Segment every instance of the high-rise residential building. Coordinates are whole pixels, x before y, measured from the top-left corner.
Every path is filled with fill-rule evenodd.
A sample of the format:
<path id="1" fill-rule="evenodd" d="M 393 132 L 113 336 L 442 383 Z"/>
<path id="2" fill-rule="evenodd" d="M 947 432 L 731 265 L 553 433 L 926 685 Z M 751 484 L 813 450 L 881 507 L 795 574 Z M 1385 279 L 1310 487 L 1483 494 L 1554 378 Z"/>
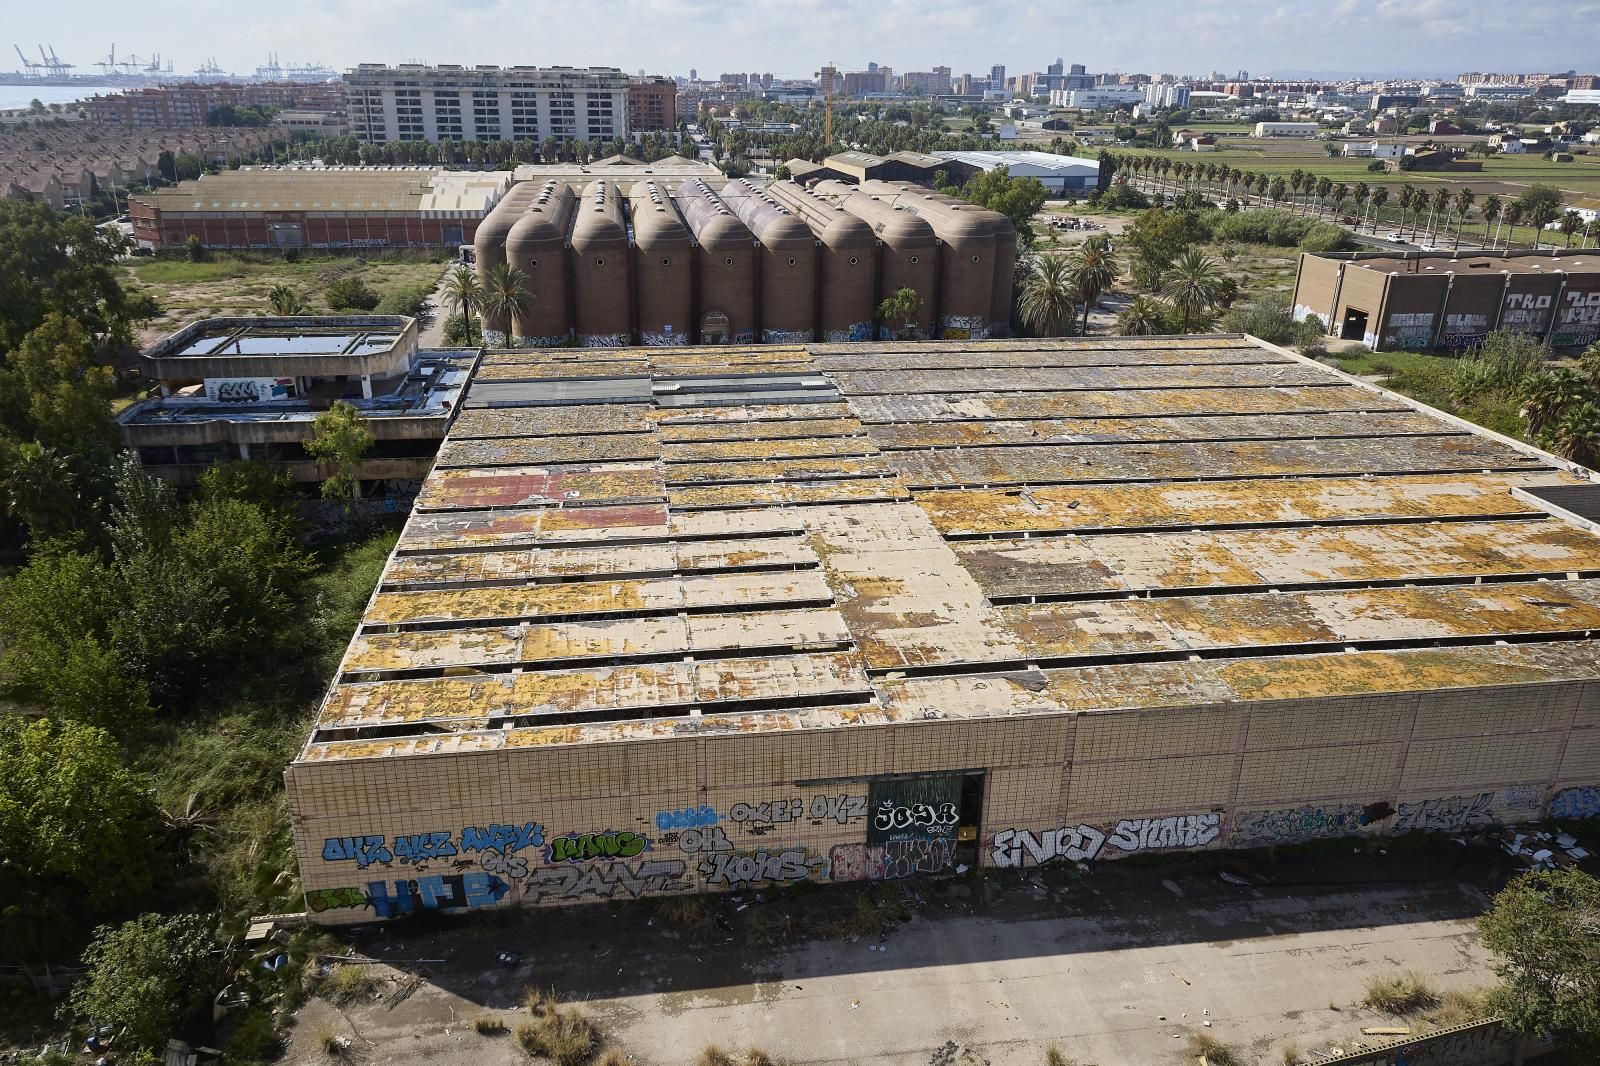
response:
<path id="1" fill-rule="evenodd" d="M 401 64 L 363 64 L 345 74 L 352 134 L 363 142 L 466 140 L 590 140 L 627 137 L 629 77 L 618 68 L 553 68 Z"/>
<path id="2" fill-rule="evenodd" d="M 650 131 L 668 131 L 676 128 L 676 104 L 677 86 L 673 78 L 646 76 L 630 79 L 628 91 L 628 126 L 631 133 Z"/>
<path id="3" fill-rule="evenodd" d="M 845 96 L 858 97 L 871 93 L 883 93 L 888 91 L 891 74 L 890 69 L 873 64 L 874 70 L 846 72 L 843 77 L 843 89 Z"/>
<path id="4" fill-rule="evenodd" d="M 278 111 L 312 112 L 341 117 L 345 109 L 345 88 L 337 82 L 263 82 L 242 84 L 214 83 L 195 83 L 132 89 L 110 95 L 93 97 L 81 104 L 91 123 L 104 126 L 181 128 L 208 126 L 211 110 L 226 105 L 274 109 Z"/>
<path id="5" fill-rule="evenodd" d="M 689 79 L 691 82 L 698 81 L 698 73 L 697 68 L 691 68 L 689 74 Z"/>
<path id="6" fill-rule="evenodd" d="M 1048 65 L 1046 73 L 1051 76 L 1061 76 L 1064 72 L 1064 62 L 1061 58 L 1057 58 L 1054 62 Z"/>
<path id="7" fill-rule="evenodd" d="M 1004 86 L 1006 77 L 1006 68 L 1004 64 L 995 64 L 991 69 L 989 80 L 992 87 L 999 88 Z"/>
<path id="8" fill-rule="evenodd" d="M 905 92 L 931 96 L 947 94 L 951 91 L 951 82 L 948 68 L 936 68 L 932 71 L 924 72 L 907 72 L 902 75 L 902 88 Z"/>

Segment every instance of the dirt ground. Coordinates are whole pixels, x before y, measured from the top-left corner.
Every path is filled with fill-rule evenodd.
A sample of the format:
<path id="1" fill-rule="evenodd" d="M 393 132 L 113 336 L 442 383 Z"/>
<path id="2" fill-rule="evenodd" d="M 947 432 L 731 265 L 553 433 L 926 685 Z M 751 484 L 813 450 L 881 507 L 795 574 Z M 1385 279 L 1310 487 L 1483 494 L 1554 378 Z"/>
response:
<path id="1" fill-rule="evenodd" d="M 553 988 L 563 1000 L 579 1001 L 607 1038 L 641 1065 L 689 1066 L 709 1042 L 740 1049 L 755 1045 L 793 1064 L 858 1063 L 873 1066 L 1041 1066 L 1051 1044 L 1080 1066 L 1137 1066 L 1185 1062 L 1189 1036 L 1203 1032 L 1235 1047 L 1243 1062 L 1280 1063 L 1287 1043 L 1302 1053 L 1358 1046 L 1361 1027 L 1397 1023 L 1358 1005 L 1368 979 L 1416 969 L 1441 991 L 1479 989 L 1494 979 L 1472 923 L 1509 871 L 1495 847 L 1443 840 L 1391 845 L 1392 851 L 1340 845 L 1278 862 L 1258 854 L 1231 866 L 1258 882 L 1242 888 L 1219 878 L 1219 859 L 1058 867 L 957 878 L 729 897 L 686 908 L 636 903 L 506 913 L 421 927 L 370 927 L 351 936 L 354 950 L 383 961 L 377 992 L 343 1008 L 313 998 L 296 1019 L 285 1059 L 298 1063 L 326 1062 L 322 1041 L 342 1037 L 360 1061 L 478 1066 L 527 1062 L 513 1036 L 478 1034 L 474 1019 L 494 1017 L 515 1029 L 525 988 Z M 524 953 L 515 968 L 495 961 L 502 950 Z"/>

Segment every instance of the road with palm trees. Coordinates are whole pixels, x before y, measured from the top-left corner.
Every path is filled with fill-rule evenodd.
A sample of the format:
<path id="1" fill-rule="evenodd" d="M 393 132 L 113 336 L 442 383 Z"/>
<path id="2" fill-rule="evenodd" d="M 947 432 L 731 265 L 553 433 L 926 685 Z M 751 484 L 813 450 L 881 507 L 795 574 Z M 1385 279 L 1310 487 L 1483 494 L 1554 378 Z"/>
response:
<path id="1" fill-rule="evenodd" d="M 444 331 L 448 317 L 448 303 L 447 288 L 453 273 L 461 264 L 453 260 L 444 266 L 438 282 L 428 301 L 432 313 L 426 324 L 419 327 L 418 344 L 420 348 L 431 348 L 444 347 Z"/>

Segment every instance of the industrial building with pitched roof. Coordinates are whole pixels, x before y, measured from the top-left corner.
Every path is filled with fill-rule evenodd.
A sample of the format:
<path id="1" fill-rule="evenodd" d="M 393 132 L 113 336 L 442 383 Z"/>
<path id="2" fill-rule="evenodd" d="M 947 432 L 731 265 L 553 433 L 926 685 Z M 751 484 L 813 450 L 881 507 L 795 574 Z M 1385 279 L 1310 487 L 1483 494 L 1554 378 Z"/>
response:
<path id="1" fill-rule="evenodd" d="M 1586 519 L 1596 488 L 1585 472 L 1282 350 L 1239 336 L 487 352 L 286 784 L 308 909 L 322 923 L 352 923 L 413 913 L 904 877 L 970 867 L 1018 867 L 1422 830 L 1460 830 L 1600 811 L 1600 540 Z"/>

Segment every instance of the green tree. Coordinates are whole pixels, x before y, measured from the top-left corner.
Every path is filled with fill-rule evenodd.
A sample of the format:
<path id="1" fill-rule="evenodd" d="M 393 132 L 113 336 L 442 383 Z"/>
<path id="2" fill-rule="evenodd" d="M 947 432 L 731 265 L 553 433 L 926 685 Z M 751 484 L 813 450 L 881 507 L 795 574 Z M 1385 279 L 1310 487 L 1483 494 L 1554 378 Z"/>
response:
<path id="1" fill-rule="evenodd" d="M 368 423 L 352 405 L 343 401 L 336 401 L 329 410 L 318 415 L 314 421 L 312 437 L 305 444 L 307 451 L 320 462 L 331 466 L 332 472 L 323 480 L 322 495 L 326 498 L 343 498 L 360 499 L 360 485 L 357 472 L 363 458 L 372 447 L 375 437 Z"/>
<path id="2" fill-rule="evenodd" d="M 87 975 L 73 990 L 67 1010 L 83 1022 L 116 1026 L 121 1046 L 154 1053 L 209 996 L 214 980 L 212 924 L 208 918 L 193 914 L 167 916 L 145 914 L 118 927 L 101 926 L 84 957 Z"/>
<path id="3" fill-rule="evenodd" d="M 1074 324 L 1079 293 L 1073 273 L 1073 264 L 1066 255 L 1041 255 L 1023 284 L 1018 304 L 1018 312 L 1021 322 L 1037 337 L 1057 337 L 1066 335 Z"/>
<path id="4" fill-rule="evenodd" d="M 1559 229 L 1566 238 L 1566 247 L 1571 248 L 1573 235 L 1579 232 L 1584 228 L 1583 218 L 1576 210 L 1566 210 L 1560 218 Z"/>
<path id="5" fill-rule="evenodd" d="M 1191 248 L 1182 253 L 1173 264 L 1163 288 L 1163 294 L 1170 302 L 1180 317 L 1182 332 L 1189 333 L 1197 325 L 1205 321 L 1218 301 L 1220 278 L 1216 263 L 1197 248 Z"/>
<path id="6" fill-rule="evenodd" d="M 1143 336 L 1167 333 L 1167 308 L 1158 300 L 1146 295 L 1139 295 L 1132 298 L 1117 317 L 1115 328 L 1117 334 L 1125 336 Z"/>
<path id="7" fill-rule="evenodd" d="M 911 287 L 901 287 L 878 304 L 877 312 L 881 323 L 880 335 L 886 339 L 894 339 L 915 333 L 918 327 L 917 319 L 922 311 L 921 295 Z"/>
<path id="8" fill-rule="evenodd" d="M 472 316 L 482 309 L 485 299 L 485 290 L 471 267 L 461 266 L 452 271 L 445 284 L 444 295 L 449 306 L 453 308 L 452 315 L 460 315 L 465 325 L 467 344 L 472 344 Z"/>
<path id="9" fill-rule="evenodd" d="M 352 274 L 338 279 L 328 285 L 324 295 L 330 309 L 337 312 L 342 311 L 370 312 L 378 306 L 381 298 L 359 275 Z"/>
<path id="10" fill-rule="evenodd" d="M 78 323 L 100 348 L 130 343 L 132 322 L 149 310 L 148 302 L 132 299 L 120 286 L 120 261 L 130 244 L 114 230 L 97 230 L 91 219 L 75 214 L 61 214 L 40 203 L 0 198 L 0 362 L 53 312 Z"/>
<path id="11" fill-rule="evenodd" d="M 58 720 L 87 723 L 124 736 L 144 725 L 151 712 L 149 690 L 135 670 L 111 644 L 110 629 L 116 596 L 114 573 L 94 555 L 62 551 L 39 552 L 4 587 L 0 602 L 0 631 L 5 634 L 4 652 L 0 654 L 0 694 L 21 706 Z"/>
<path id="12" fill-rule="evenodd" d="M 286 284 L 280 283 L 273 286 L 269 291 L 267 297 L 269 309 L 273 315 L 284 316 L 297 316 L 306 314 L 307 310 L 304 300 L 298 291 Z"/>
<path id="13" fill-rule="evenodd" d="M 1071 277 L 1083 305 L 1082 334 L 1088 335 L 1090 312 L 1102 294 L 1111 288 L 1120 272 L 1120 267 L 1104 238 L 1091 238 L 1076 250 L 1071 261 Z"/>
<path id="14" fill-rule="evenodd" d="M 1560 190 L 1548 185 L 1534 184 L 1521 194 L 1514 203 L 1519 210 L 1522 221 L 1534 228 L 1534 246 L 1536 250 L 1540 245 L 1543 227 L 1561 217 L 1563 206 L 1563 196 Z"/>
<path id="15" fill-rule="evenodd" d="M 974 176 L 959 191 L 960 198 L 1004 215 L 1010 220 L 1023 244 L 1031 244 L 1035 236 L 1031 223 L 1032 218 L 1043 207 L 1049 192 L 1037 178 L 1010 178 L 1007 167 L 1001 166 Z"/>
<path id="16" fill-rule="evenodd" d="M 70 957 L 80 945 L 76 932 L 117 909 L 139 902 L 150 890 L 157 829 L 155 809 L 144 781 L 123 765 L 119 746 L 106 732 L 84 724 L 0 715 L 0 876 L 7 888 L 0 900 L 0 956 L 29 963 Z"/>
<path id="17" fill-rule="evenodd" d="M 533 297 L 529 287 L 529 279 L 527 273 L 508 262 L 501 262 L 491 268 L 483 296 L 483 310 L 488 317 L 505 323 L 508 339 L 512 346 L 516 346 L 515 317 L 525 313 Z"/>
<path id="18" fill-rule="evenodd" d="M 1519 875 L 1494 897 L 1490 911 L 1477 920 L 1486 947 L 1498 957 L 1494 967 L 1504 982 L 1491 993 L 1490 1005 L 1514 1031 L 1530 1035 L 1554 1034 L 1559 1044 L 1579 1061 L 1600 1060 L 1600 881 L 1576 868 L 1530 871 Z"/>

